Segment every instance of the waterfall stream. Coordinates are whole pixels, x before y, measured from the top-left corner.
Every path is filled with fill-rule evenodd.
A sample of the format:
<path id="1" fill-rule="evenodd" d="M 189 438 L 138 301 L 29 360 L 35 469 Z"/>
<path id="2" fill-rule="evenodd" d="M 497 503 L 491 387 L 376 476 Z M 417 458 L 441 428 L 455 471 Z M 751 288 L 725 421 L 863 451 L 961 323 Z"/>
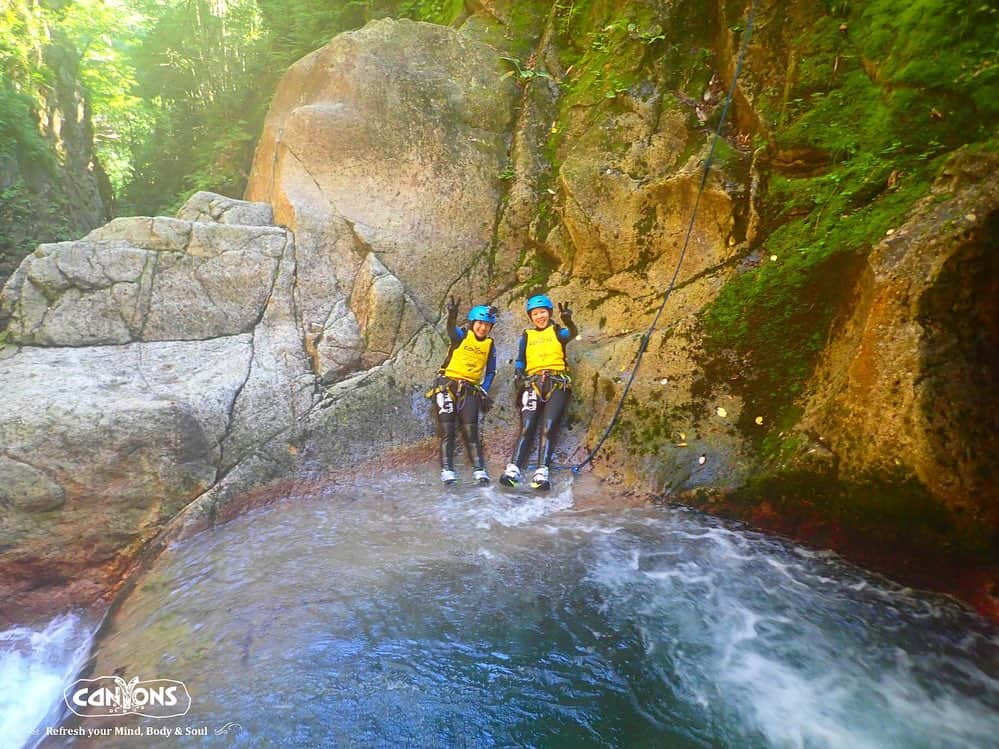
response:
<path id="1" fill-rule="evenodd" d="M 0 632 L 0 747 L 15 747 L 35 744 L 40 736 L 31 732 L 38 727 L 57 722 L 62 708 L 63 690 L 75 677 L 87 658 L 96 624 L 75 613 L 59 615 L 44 626 L 36 629 L 26 626 L 16 627 Z"/>

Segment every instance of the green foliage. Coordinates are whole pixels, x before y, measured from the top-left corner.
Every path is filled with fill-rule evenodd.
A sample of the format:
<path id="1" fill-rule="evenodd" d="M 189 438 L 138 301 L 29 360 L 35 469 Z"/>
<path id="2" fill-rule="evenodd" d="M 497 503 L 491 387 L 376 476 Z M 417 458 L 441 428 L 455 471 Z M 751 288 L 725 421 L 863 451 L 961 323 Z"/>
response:
<path id="1" fill-rule="evenodd" d="M 222 4 L 200 0 L 173 0 L 160 4 L 134 0 L 148 15 L 148 26 L 140 43 L 129 50 L 129 59 L 134 68 L 135 90 L 148 114 L 147 131 L 131 143 L 134 174 L 120 201 L 124 212 L 154 214 L 174 208 L 196 189 L 209 189 L 233 195 L 241 194 L 252 153 L 250 131 L 257 132 L 267 101 L 260 91 L 259 80 L 267 81 L 268 91 L 277 75 L 265 72 L 265 58 L 259 43 L 263 35 L 261 15 L 254 0 L 231 0 Z"/>
<path id="2" fill-rule="evenodd" d="M 45 63 L 43 54 L 49 35 L 50 13 L 43 8 L 35 8 L 24 2 L 9 2 L 0 13 L 0 68 L 4 72 L 0 86 L 0 155 L 10 156 L 24 162 L 32 162 L 50 169 L 55 165 L 54 156 L 39 127 L 39 114 L 44 100 L 43 89 L 51 83 L 52 72 Z"/>
<path id="3" fill-rule="evenodd" d="M 21 0 L 7 0 L 0 13 L 0 62 L 4 75 L 4 83 L 26 93 L 33 94 L 41 86 L 51 82 L 50 72 L 44 64 L 43 51 L 48 42 L 53 15 L 47 8 Z"/>
<path id="4" fill-rule="evenodd" d="M 356 28 L 378 14 L 392 11 L 399 3 L 251 0 L 78 0 L 41 4 L 24 0 L 10 0 L 0 12 L 0 61 L 4 74 L 0 92 L 0 154 L 14 156 L 23 165 L 54 167 L 53 149 L 38 127 L 39 116 L 60 76 L 45 60 L 53 40 L 65 51 L 60 62 L 75 65 L 74 74 L 83 84 L 91 110 L 96 152 L 118 196 L 118 213 L 158 214 L 178 205 L 193 189 L 210 189 L 238 196 L 243 190 L 256 138 L 277 80 L 290 64 L 345 29 Z"/>
<path id="5" fill-rule="evenodd" d="M 444 25 L 450 25 L 464 13 L 464 0 L 403 0 L 399 5 L 397 12 L 399 16 Z"/>
<path id="6" fill-rule="evenodd" d="M 37 101 L 29 95 L 13 88 L 8 82 L 4 81 L 0 88 L 0 155 L 13 156 L 50 168 L 54 167 L 54 155 L 48 143 L 39 130 L 37 116 Z"/>
<path id="7" fill-rule="evenodd" d="M 519 59 L 503 56 L 500 59 L 510 64 L 513 69 L 504 74 L 503 79 L 515 75 L 518 82 L 525 83 L 536 78 L 541 77 L 551 79 L 551 76 L 547 73 L 534 67 L 529 67 Z"/>
<path id="8" fill-rule="evenodd" d="M 5 280 L 24 256 L 34 249 L 34 242 L 28 234 L 17 231 L 18 227 L 29 227 L 33 221 L 34 203 L 32 197 L 23 180 L 20 179 L 0 193 L 0 225 L 7 227 L 0 239 L 0 278 Z"/>
<path id="9" fill-rule="evenodd" d="M 265 68 L 271 71 L 267 81 L 274 83 L 287 67 L 306 54 L 328 43 L 331 38 L 342 31 L 358 28 L 379 15 L 383 15 L 392 10 L 393 3 L 386 4 L 368 1 L 326 2 L 319 0 L 258 0 L 256 4 L 259 8 L 261 19 L 259 46 L 256 53 L 266 60 Z"/>
<path id="10" fill-rule="evenodd" d="M 127 59 L 128 46 L 143 33 L 143 17 L 120 5 L 98 0 L 76 0 L 58 4 L 10 3 L 0 17 L 0 59 L 4 72 L 3 88 L 0 94 L 0 152 L 19 155 L 22 163 L 55 166 L 53 147 L 41 135 L 38 124 L 39 114 L 49 108 L 54 90 L 68 74 L 76 76 L 85 89 L 92 113 L 97 154 L 117 190 L 128 180 L 131 157 L 130 145 L 147 133 L 148 118 L 142 110 L 142 102 L 131 91 L 134 84 L 133 70 Z M 49 58 L 54 50 L 59 52 L 57 70 Z"/>
<path id="11" fill-rule="evenodd" d="M 19 262 L 36 247 L 39 241 L 60 241 L 74 238 L 75 230 L 69 223 L 67 207 L 61 198 L 38 193 L 30 189 L 24 179 L 18 179 L 0 193 L 0 227 L 5 228 L 0 234 L 0 279 L 5 280 L 14 270 Z M 38 227 L 43 227 L 44 235 L 38 237 Z"/>
<path id="12" fill-rule="evenodd" d="M 148 137 L 153 121 L 150 104 L 137 95 L 135 71 L 130 57 L 143 38 L 150 22 L 149 17 L 126 5 L 113 4 L 100 0 L 77 0 L 64 5 L 58 24 L 60 32 L 78 54 L 79 78 L 87 93 L 91 108 L 96 153 L 116 193 L 120 192 L 132 178 L 133 145 Z"/>
<path id="13" fill-rule="evenodd" d="M 360 27 L 372 19 L 401 9 L 404 3 L 372 1 L 331 2 L 324 0 L 214 0 L 129 0 L 149 21 L 140 43 L 131 48 L 130 59 L 135 69 L 136 91 L 148 109 L 147 135 L 131 141 L 134 175 L 122 198 L 124 212 L 153 214 L 176 208 L 194 190 L 203 189 L 238 196 L 244 191 L 255 143 L 278 79 L 293 62 L 327 43 L 336 33 Z M 426 21 L 435 13 L 455 12 L 462 4 L 449 0 L 437 3 L 410 3 L 407 12 Z"/>

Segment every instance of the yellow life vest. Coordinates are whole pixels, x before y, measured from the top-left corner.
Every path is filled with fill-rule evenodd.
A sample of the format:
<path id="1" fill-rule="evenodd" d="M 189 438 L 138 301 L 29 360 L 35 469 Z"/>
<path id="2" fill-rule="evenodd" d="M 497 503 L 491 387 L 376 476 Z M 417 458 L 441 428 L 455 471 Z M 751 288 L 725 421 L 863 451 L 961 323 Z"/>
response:
<path id="1" fill-rule="evenodd" d="M 448 378 L 465 380 L 478 385 L 481 381 L 484 375 L 493 341 L 489 336 L 481 341 L 477 339 L 472 331 L 468 330 L 463 341 L 452 349 L 450 356 L 443 369 L 442 374 Z"/>
<path id="2" fill-rule="evenodd" d="M 548 325 L 545 329 L 528 328 L 525 332 L 527 338 L 525 356 L 525 370 L 527 375 L 532 375 L 541 371 L 565 372 L 567 370 L 564 347 L 558 338 L 557 331 L 554 325 Z"/>

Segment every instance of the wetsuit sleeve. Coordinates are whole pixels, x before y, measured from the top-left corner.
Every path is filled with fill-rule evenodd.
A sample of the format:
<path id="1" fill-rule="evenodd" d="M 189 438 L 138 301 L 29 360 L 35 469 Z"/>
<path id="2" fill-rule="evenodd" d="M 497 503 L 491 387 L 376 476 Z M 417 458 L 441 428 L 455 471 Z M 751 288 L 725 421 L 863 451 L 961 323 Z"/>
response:
<path id="1" fill-rule="evenodd" d="M 526 355 L 527 335 L 525 330 L 521 337 L 518 346 L 518 353 L 515 362 L 515 374 L 523 374 L 526 368 Z"/>
<path id="2" fill-rule="evenodd" d="M 557 335 L 559 340 L 564 344 L 576 337 L 578 333 L 578 329 L 574 322 L 571 318 L 567 322 L 566 326 L 559 328 Z"/>
<path id="3" fill-rule="evenodd" d="M 487 361 L 485 374 L 481 384 L 481 388 L 488 393 L 490 387 L 496 372 L 495 342 L 491 346 Z"/>
<path id="4" fill-rule="evenodd" d="M 449 340 L 454 345 L 459 344 L 464 340 L 465 332 L 457 326 L 457 309 L 449 311 L 446 324 Z"/>

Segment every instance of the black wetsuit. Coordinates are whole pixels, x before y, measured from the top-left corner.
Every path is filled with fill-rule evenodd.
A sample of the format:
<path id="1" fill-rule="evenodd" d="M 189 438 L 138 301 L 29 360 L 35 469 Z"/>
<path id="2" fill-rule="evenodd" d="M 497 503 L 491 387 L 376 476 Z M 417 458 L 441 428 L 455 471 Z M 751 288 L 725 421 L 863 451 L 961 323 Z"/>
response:
<path id="1" fill-rule="evenodd" d="M 485 470 L 485 460 L 479 428 L 479 415 L 482 408 L 483 396 L 487 397 L 496 370 L 495 347 L 491 344 L 481 384 L 459 378 L 445 376 L 457 348 L 463 344 L 468 336 L 475 336 L 470 330 L 456 327 L 456 313 L 449 313 L 447 325 L 451 347 L 441 368 L 433 391 L 437 410 L 438 429 L 440 438 L 440 461 L 442 470 L 454 470 L 454 457 L 457 427 L 460 423 L 463 438 L 474 470 Z"/>
<path id="2" fill-rule="evenodd" d="M 571 384 L 567 371 L 542 371 L 525 377 L 524 372 L 530 368 L 527 359 L 527 330 L 521 337 L 515 367 L 517 374 L 523 378 L 524 384 L 519 393 L 521 423 L 520 432 L 514 450 L 512 462 L 522 469 L 525 465 L 539 426 L 540 430 L 537 466 L 550 467 L 561 427 L 570 402 Z M 566 327 L 551 322 L 564 353 L 565 345 L 577 335 L 577 329 L 571 319 L 565 319 Z"/>

